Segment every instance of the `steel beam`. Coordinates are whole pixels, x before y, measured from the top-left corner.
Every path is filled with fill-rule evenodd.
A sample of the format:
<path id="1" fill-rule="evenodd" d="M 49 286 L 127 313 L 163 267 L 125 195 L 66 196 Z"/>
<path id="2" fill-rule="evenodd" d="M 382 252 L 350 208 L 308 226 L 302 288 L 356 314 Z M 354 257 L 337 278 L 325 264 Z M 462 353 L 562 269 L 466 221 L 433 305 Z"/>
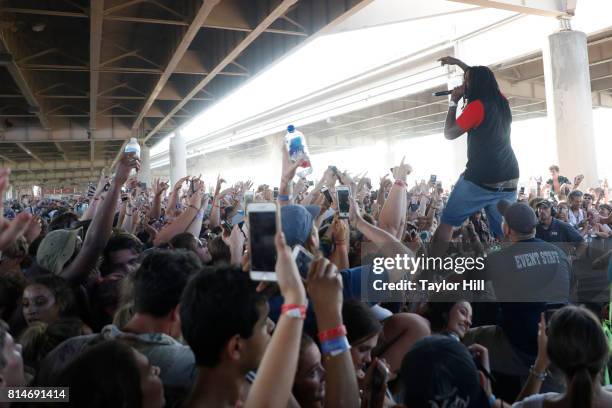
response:
<path id="1" fill-rule="evenodd" d="M 138 128 L 146 114 L 163 88 L 188 49 L 191 43 L 199 31 L 203 23 L 208 17 L 213 9 L 219 2 L 219 0 L 204 0 L 198 11 L 191 22 L 169 60 L 162 74 L 153 88 L 148 98 L 144 104 L 132 126 L 132 131 Z"/>
<path id="2" fill-rule="evenodd" d="M 218 65 L 183 98 L 160 122 L 145 138 L 145 142 L 158 132 L 168 121 L 172 117 L 211 81 L 228 65 L 235 59 L 271 25 L 276 19 L 285 14 L 290 7 L 298 1 L 296 0 L 283 0 L 270 14 L 259 23 L 257 27 L 244 38 Z"/>
<path id="3" fill-rule="evenodd" d="M 24 144 L 20 142 L 16 142 L 15 144 L 20 148 L 27 154 L 39 163 L 44 164 L 44 161 L 42 160 L 36 155 L 29 150 Z"/>

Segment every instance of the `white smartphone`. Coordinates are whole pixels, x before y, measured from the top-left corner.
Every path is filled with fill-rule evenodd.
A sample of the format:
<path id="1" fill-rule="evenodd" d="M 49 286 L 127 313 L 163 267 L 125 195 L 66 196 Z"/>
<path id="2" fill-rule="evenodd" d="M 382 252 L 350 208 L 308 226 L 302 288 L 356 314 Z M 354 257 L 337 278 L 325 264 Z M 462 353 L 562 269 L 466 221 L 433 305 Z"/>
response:
<path id="1" fill-rule="evenodd" d="M 248 224 L 250 252 L 250 279 L 257 281 L 277 281 L 277 276 L 275 271 L 275 267 L 277 254 L 274 240 L 277 228 L 276 217 L 276 205 L 273 203 L 251 203 L 248 207 L 247 215 L 248 219 Z"/>
<path id="2" fill-rule="evenodd" d="M 348 186 L 337 186 L 336 191 L 338 204 L 338 208 L 339 218 L 348 219 L 349 217 L 349 204 L 350 190 Z"/>
<path id="3" fill-rule="evenodd" d="M 296 264 L 301 277 L 304 279 L 307 279 L 308 274 L 311 263 L 315 256 L 312 254 L 303 247 L 297 243 L 294 248 L 292 252 L 292 257 Z"/>

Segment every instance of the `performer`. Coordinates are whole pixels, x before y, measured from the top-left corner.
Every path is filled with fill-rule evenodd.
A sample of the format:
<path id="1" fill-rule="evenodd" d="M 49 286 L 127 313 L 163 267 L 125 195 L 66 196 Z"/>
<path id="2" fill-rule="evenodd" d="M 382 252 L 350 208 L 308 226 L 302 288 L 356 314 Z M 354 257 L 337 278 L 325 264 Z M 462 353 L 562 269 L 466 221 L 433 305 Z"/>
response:
<path id="1" fill-rule="evenodd" d="M 505 199 L 512 202 L 516 201 L 519 172 L 518 163 L 511 145 L 510 138 L 512 117 L 508 101 L 501 93 L 493 72 L 486 66 L 469 66 L 454 57 L 447 56 L 440 59 L 442 64 L 457 65 L 464 71 L 463 84 L 452 91 L 444 132 L 446 138 L 450 140 L 456 139 L 467 132 L 468 159 L 465 170 L 456 183 L 441 217 L 441 222 L 432 240 L 437 244 L 436 255 L 442 255 L 451 239 L 453 227 L 458 227 L 470 216 L 485 207 L 492 233 L 499 238 L 503 236 L 501 225 L 502 218 L 496 207 L 498 200 Z M 463 113 L 456 119 L 457 104 L 462 97 L 464 101 Z"/>

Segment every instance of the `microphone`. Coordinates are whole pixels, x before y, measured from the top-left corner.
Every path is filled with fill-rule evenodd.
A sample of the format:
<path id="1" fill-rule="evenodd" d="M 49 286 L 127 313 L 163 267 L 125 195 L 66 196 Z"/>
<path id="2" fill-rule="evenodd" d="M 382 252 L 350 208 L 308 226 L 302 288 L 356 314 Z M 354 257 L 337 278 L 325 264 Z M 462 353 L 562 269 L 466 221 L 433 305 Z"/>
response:
<path id="1" fill-rule="evenodd" d="M 433 91 L 432 96 L 440 97 L 438 96 L 446 96 L 452 94 L 453 90 L 449 90 L 445 91 L 434 92 Z"/>

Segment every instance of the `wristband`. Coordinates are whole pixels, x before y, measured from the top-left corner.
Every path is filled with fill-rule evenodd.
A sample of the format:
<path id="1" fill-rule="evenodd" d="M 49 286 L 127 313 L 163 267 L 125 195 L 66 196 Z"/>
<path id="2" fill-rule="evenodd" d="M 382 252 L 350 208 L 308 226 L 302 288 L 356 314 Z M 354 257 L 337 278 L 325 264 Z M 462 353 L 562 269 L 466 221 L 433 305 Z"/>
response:
<path id="1" fill-rule="evenodd" d="M 318 335 L 320 342 L 324 342 L 338 337 L 346 336 L 347 333 L 346 328 L 344 325 L 340 325 L 336 327 L 325 331 L 319 332 Z"/>
<path id="2" fill-rule="evenodd" d="M 290 196 L 288 195 L 278 195 L 277 197 L 278 201 L 290 201 Z"/>
<path id="3" fill-rule="evenodd" d="M 344 352 L 350 350 L 350 345 L 348 341 L 346 336 L 341 336 L 334 339 L 328 340 L 321 343 L 321 349 L 323 353 L 333 357 L 343 353 Z"/>
<path id="4" fill-rule="evenodd" d="M 398 179 L 396 180 L 395 180 L 394 184 L 399 186 L 402 187 L 406 188 L 407 186 L 407 184 L 403 181 Z"/>
<path id="5" fill-rule="evenodd" d="M 449 102 L 449 108 L 456 107 L 458 106 L 456 102 L 451 100 Z"/>
<path id="6" fill-rule="evenodd" d="M 540 381 L 545 381 L 545 380 L 548 376 L 548 372 L 549 371 L 545 370 L 542 372 L 536 372 L 534 368 L 534 366 L 533 364 L 530 368 L 529 372 Z"/>
<path id="7" fill-rule="evenodd" d="M 286 315 L 293 318 L 306 319 L 306 305 L 290 304 L 283 304 L 281 307 L 281 315 Z"/>

